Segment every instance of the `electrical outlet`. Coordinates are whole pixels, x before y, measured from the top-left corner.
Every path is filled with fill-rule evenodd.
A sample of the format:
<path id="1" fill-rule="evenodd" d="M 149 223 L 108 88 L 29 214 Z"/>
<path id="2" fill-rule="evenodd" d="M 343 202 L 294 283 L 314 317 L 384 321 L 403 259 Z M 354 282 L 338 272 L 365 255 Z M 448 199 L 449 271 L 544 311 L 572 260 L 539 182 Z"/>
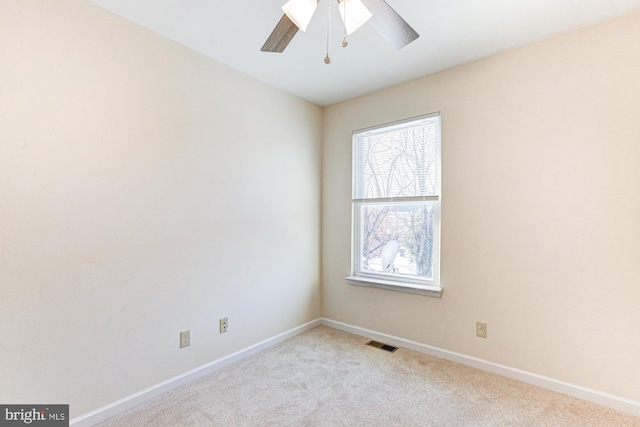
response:
<path id="1" fill-rule="evenodd" d="M 226 318 L 221 318 L 219 321 L 219 325 L 220 333 L 226 333 L 228 330 L 228 318 L 224 317 Z"/>
<path id="2" fill-rule="evenodd" d="M 190 331 L 188 330 L 186 331 L 184 331 L 180 332 L 180 348 L 182 348 L 190 346 Z"/>
<path id="3" fill-rule="evenodd" d="M 487 324 L 483 322 L 476 322 L 476 336 L 482 338 L 487 338 Z"/>

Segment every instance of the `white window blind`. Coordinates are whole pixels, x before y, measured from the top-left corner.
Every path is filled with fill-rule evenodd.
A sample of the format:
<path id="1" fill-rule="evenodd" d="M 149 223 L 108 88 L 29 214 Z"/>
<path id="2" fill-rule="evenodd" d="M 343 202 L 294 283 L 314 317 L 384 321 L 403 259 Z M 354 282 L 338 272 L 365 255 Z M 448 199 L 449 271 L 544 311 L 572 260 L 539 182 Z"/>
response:
<path id="1" fill-rule="evenodd" d="M 356 133 L 354 135 L 355 148 L 354 199 L 368 199 L 431 196 L 438 196 L 440 191 L 439 166 L 440 115 L 423 117 L 418 120 L 406 122 Z"/>

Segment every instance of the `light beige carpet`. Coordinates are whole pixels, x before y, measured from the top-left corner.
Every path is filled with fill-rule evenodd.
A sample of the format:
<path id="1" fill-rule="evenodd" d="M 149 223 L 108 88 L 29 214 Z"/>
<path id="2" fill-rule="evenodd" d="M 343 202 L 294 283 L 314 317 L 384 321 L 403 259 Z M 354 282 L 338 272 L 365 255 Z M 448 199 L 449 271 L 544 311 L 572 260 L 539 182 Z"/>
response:
<path id="1" fill-rule="evenodd" d="M 321 326 L 166 394 L 155 400 L 102 423 L 101 427 L 163 426 L 468 426 L 640 426 L 640 419 L 580 400 L 402 348 L 393 354 L 365 345 L 366 339 L 327 327 Z"/>

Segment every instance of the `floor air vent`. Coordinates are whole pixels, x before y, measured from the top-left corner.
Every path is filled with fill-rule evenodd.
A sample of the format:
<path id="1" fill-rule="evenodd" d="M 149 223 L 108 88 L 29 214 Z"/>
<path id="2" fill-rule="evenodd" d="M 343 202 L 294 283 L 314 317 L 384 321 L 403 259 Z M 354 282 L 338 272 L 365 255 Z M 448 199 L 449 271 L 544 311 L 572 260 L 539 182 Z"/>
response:
<path id="1" fill-rule="evenodd" d="M 370 340 L 370 341 L 366 343 L 366 345 L 381 349 L 392 353 L 399 349 L 397 347 L 386 344 L 381 343 L 376 341 Z"/>

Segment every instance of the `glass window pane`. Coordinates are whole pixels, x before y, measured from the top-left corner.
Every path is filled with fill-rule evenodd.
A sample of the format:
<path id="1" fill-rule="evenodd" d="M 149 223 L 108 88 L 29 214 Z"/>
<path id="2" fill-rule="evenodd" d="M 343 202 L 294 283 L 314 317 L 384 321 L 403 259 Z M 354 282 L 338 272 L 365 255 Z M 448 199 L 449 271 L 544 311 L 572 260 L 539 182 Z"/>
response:
<path id="1" fill-rule="evenodd" d="M 433 280 L 434 274 L 434 220 L 438 202 L 413 202 L 415 203 L 358 204 L 358 210 L 360 229 L 358 271 L 362 273 L 380 274 L 411 279 Z"/>

